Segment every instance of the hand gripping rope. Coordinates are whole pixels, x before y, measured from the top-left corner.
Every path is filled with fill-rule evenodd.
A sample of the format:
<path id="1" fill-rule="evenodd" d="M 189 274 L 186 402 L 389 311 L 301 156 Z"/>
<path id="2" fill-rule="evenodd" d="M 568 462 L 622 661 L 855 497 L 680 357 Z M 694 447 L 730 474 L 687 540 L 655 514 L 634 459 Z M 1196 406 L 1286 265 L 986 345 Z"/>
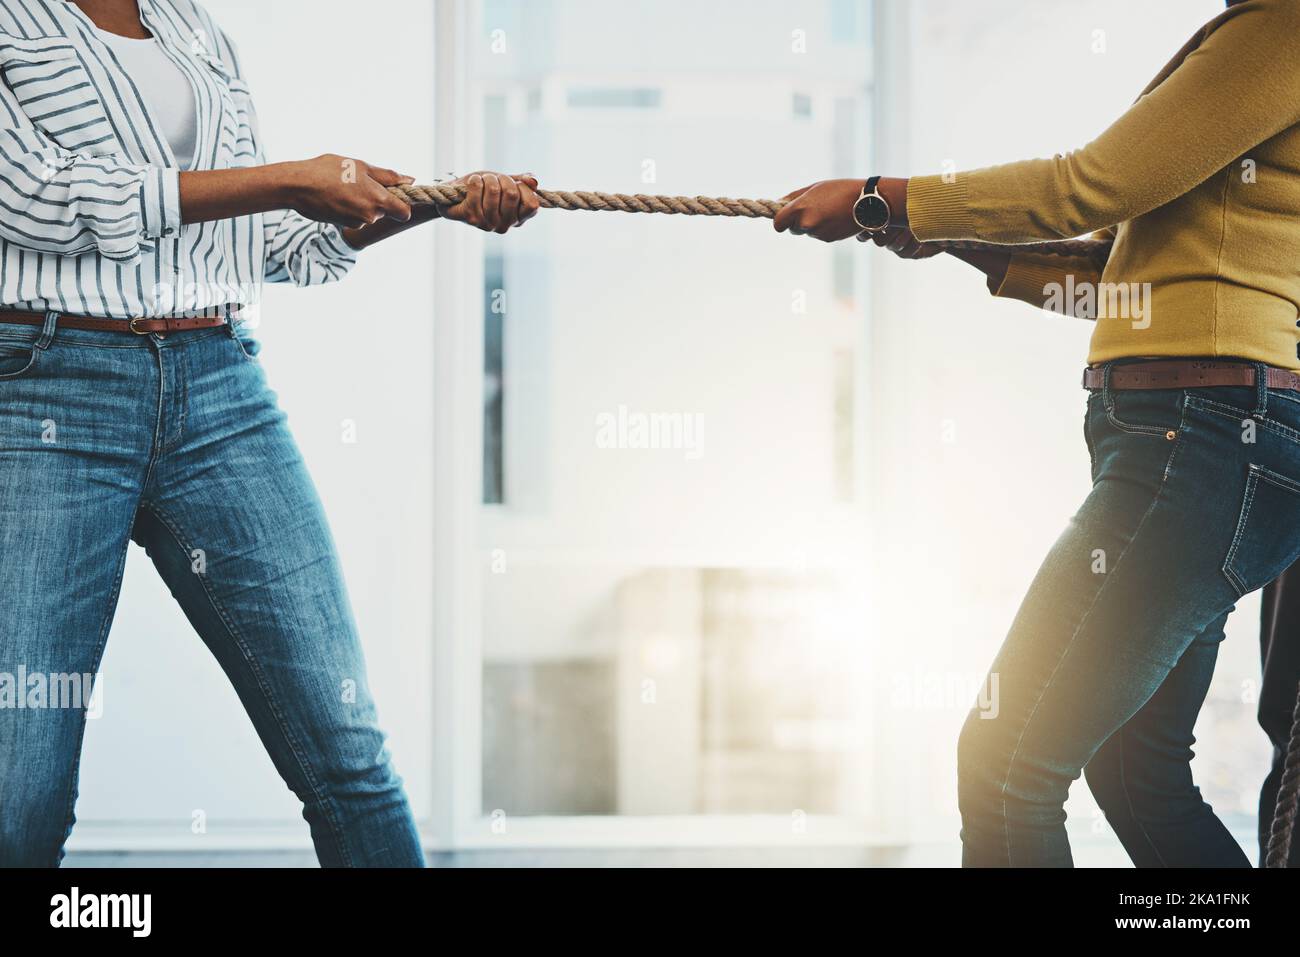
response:
<path id="1" fill-rule="evenodd" d="M 764 219 L 773 219 L 786 204 L 780 201 L 766 200 L 609 193 L 585 191 L 557 191 L 535 190 L 542 208 L 579 211 Z M 1265 862 L 1268 868 L 1287 868 L 1300 798 L 1300 700 L 1298 696 Z M 938 241 L 935 245 L 954 250 L 1011 249 L 1019 253 L 1090 259 L 1100 267 L 1105 264 L 1113 244 L 1109 241 L 1083 239 L 1013 245 L 1009 246 L 971 241 Z M 458 204 L 468 192 L 463 184 L 392 186 L 391 191 L 411 205 L 436 205 L 444 208 Z"/>

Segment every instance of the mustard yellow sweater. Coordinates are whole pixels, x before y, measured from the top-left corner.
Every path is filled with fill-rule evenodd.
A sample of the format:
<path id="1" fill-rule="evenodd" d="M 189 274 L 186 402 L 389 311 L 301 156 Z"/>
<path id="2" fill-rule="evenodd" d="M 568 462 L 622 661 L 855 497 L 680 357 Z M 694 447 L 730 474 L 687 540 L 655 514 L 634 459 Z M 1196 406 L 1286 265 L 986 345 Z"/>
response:
<path id="1" fill-rule="evenodd" d="M 1300 0 L 1248 0 L 1216 17 L 1185 45 L 1124 116 L 1086 147 L 1070 153 L 956 174 L 913 178 L 907 191 L 910 226 L 920 240 L 967 239 L 1013 244 L 1109 233 L 1116 240 L 1103 274 L 1088 260 L 1018 254 L 995 294 L 1087 316 L 1090 284 L 1097 322 L 1088 359 L 1093 363 L 1135 356 L 1240 357 L 1300 371 Z"/>

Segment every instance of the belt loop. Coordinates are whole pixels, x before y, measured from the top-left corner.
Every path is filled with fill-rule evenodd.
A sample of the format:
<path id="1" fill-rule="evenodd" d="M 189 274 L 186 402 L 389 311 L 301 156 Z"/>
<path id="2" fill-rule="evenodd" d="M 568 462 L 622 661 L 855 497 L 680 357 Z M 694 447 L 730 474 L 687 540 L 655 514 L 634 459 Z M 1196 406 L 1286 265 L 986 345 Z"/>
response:
<path id="1" fill-rule="evenodd" d="M 1111 385 L 1111 376 L 1113 368 L 1113 363 L 1105 363 L 1102 368 L 1102 375 L 1103 379 L 1102 390 L 1103 405 L 1108 415 L 1113 414 L 1114 408 L 1114 397 Z"/>
<path id="2" fill-rule="evenodd" d="M 47 310 L 45 314 L 45 318 L 41 334 L 35 344 L 35 348 L 43 351 L 47 349 L 52 341 L 56 332 L 58 321 L 60 315 L 57 311 L 51 310 Z"/>
<path id="3" fill-rule="evenodd" d="M 1269 397 L 1268 378 L 1268 366 L 1260 361 L 1252 364 L 1255 370 L 1255 381 L 1257 397 L 1256 410 L 1252 413 L 1252 417 L 1258 420 L 1262 420 L 1266 417 Z"/>

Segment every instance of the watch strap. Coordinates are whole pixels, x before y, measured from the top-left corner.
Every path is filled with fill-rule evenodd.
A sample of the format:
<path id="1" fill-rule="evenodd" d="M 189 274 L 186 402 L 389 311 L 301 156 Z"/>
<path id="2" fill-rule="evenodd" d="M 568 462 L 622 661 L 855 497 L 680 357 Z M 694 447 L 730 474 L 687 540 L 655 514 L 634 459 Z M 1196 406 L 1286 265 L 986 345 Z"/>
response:
<path id="1" fill-rule="evenodd" d="M 887 227 L 888 223 L 881 227 L 874 229 L 870 227 L 864 226 L 857 213 L 858 206 L 866 199 L 873 196 L 879 199 L 888 208 L 888 204 L 878 192 L 878 185 L 883 176 L 877 175 L 866 180 L 859 198 L 854 205 L 852 215 L 855 223 L 862 231 L 858 237 L 874 235 L 882 231 Z"/>

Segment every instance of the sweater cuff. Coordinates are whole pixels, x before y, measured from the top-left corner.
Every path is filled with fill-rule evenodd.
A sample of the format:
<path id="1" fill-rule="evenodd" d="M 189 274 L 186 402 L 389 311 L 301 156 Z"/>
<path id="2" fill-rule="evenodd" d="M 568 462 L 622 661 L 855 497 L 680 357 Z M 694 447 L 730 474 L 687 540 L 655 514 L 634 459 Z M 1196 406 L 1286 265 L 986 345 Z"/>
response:
<path id="1" fill-rule="evenodd" d="M 1038 257 L 1012 254 L 1006 274 L 998 288 L 990 290 L 995 297 L 1014 299 L 1043 308 L 1049 296 L 1047 286 L 1062 283 L 1062 268 L 1064 261 L 1048 262 Z"/>
<path id="2" fill-rule="evenodd" d="M 967 178 L 961 175 L 946 181 L 943 175 L 914 177 L 908 181 L 907 195 L 909 229 L 921 241 L 943 240 L 978 239 L 975 222 L 970 210 Z"/>
<path id="3" fill-rule="evenodd" d="M 167 168 L 153 168 L 148 171 L 141 185 L 142 219 L 142 238 L 153 240 L 172 237 L 178 234 L 182 226 L 182 220 L 179 186 L 179 170 Z"/>

